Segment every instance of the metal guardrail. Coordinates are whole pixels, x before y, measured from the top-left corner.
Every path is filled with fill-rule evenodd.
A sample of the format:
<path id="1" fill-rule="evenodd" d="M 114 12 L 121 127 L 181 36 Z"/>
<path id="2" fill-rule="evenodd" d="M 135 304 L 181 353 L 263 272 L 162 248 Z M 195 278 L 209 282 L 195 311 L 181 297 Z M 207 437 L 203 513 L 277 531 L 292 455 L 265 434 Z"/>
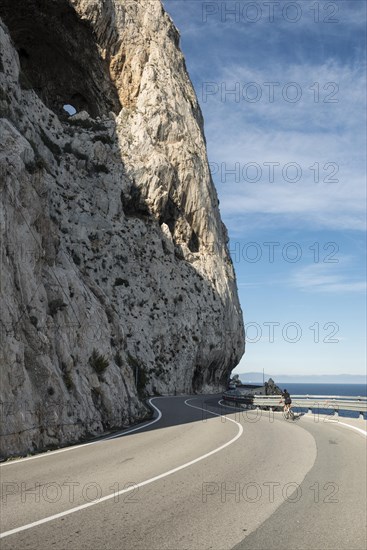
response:
<path id="1" fill-rule="evenodd" d="M 363 396 L 338 396 L 316 395 L 292 395 L 292 408 L 298 408 L 296 407 L 307 409 L 309 413 L 314 409 L 327 409 L 332 410 L 336 415 L 340 410 L 359 412 L 361 418 L 367 411 L 367 397 Z M 271 395 L 270 396 L 251 394 L 237 394 L 235 390 L 223 392 L 223 399 L 228 402 L 260 408 L 264 407 L 273 408 L 280 408 L 283 406 L 279 403 L 281 396 Z"/>

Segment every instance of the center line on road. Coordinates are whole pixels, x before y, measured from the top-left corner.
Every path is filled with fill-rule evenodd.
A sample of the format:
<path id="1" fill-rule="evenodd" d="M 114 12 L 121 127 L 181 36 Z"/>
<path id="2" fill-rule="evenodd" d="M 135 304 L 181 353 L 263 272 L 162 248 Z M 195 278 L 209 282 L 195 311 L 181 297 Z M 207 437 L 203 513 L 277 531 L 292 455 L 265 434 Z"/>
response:
<path id="1" fill-rule="evenodd" d="M 109 500 L 126 493 L 149 484 L 173 474 L 207 458 L 219 452 L 235 442 L 243 434 L 243 428 L 240 423 L 227 417 L 225 418 L 238 426 L 238 431 L 235 437 L 226 443 L 203 455 L 186 463 L 154 477 L 139 483 L 133 486 L 119 491 L 101 498 L 95 501 L 87 503 L 45 518 L 5 532 L 0 534 L 0 538 L 4 538 L 32 528 L 72 514 L 79 511 L 83 510 Z M 222 415 L 188 403 L 187 401 L 196 398 L 186 399 L 184 403 L 189 407 L 195 408 L 206 412 L 215 416 L 221 417 Z M 163 413 L 152 403 L 153 399 L 160 399 L 158 398 L 153 398 L 148 401 L 159 413 L 161 418 Z"/>

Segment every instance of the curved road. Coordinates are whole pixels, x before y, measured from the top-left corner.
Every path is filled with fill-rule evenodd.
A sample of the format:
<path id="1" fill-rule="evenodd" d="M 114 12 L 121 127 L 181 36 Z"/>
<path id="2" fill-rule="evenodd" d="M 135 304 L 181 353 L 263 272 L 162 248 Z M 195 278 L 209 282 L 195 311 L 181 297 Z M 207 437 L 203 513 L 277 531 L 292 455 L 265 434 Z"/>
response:
<path id="1" fill-rule="evenodd" d="M 261 411 L 240 411 L 219 405 L 219 396 L 154 398 L 155 420 L 90 444 L 72 447 L 1 465 L 2 512 L 1 517 L 1 549 L 81 549 L 192 550 L 211 549 L 286 550 L 327 549 L 364 550 L 366 546 L 366 437 L 360 432 L 332 423 L 301 417 L 296 422 L 287 422 L 279 415 Z"/>

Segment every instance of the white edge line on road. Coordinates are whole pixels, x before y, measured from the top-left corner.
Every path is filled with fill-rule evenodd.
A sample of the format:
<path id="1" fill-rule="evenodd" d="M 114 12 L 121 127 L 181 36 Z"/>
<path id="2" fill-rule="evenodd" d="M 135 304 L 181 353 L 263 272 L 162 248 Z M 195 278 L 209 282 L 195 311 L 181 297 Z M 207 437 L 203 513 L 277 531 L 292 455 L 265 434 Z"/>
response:
<path id="1" fill-rule="evenodd" d="M 213 450 L 201 456 L 175 468 L 127 488 L 101 498 L 95 501 L 87 503 L 59 513 L 25 525 L 5 532 L 0 534 L 0 539 L 29 529 L 60 518 L 93 506 L 121 495 L 154 482 L 186 468 L 215 454 L 232 444 L 242 435 L 243 429 L 242 425 L 234 420 L 227 417 L 227 420 L 236 424 L 239 428 L 237 435 L 228 442 Z M 220 417 L 221 415 L 187 403 L 191 399 L 188 399 L 184 402 L 187 406 L 208 412 L 210 414 Z M 153 397 L 150 401 L 151 405 L 159 411 L 162 417 L 161 411 L 151 403 Z"/>
<path id="2" fill-rule="evenodd" d="M 344 422 L 340 422 L 339 420 L 328 420 L 327 424 L 339 425 L 344 426 L 350 429 L 357 431 L 366 437 L 367 437 L 367 431 L 366 431 L 362 429 L 351 425 Z M 308 418 L 313 419 L 312 417 L 304 414 L 302 418 Z"/>
<path id="3" fill-rule="evenodd" d="M 145 428 L 157 422 L 161 419 L 162 415 L 160 410 L 152 403 L 152 399 L 156 399 L 159 397 L 149 399 L 149 403 L 158 413 L 158 417 L 151 421 L 143 424 L 135 428 L 128 430 L 124 430 L 110 436 L 101 437 L 101 439 L 87 443 L 71 446 L 61 449 L 53 451 L 41 453 L 34 456 L 28 457 L 23 458 L 15 460 L 11 460 L 0 464 L 0 468 L 12 465 L 31 460 L 39 459 L 40 458 L 51 457 L 57 454 L 74 450 L 103 442 L 104 441 L 117 438 L 129 433 Z"/>
<path id="4" fill-rule="evenodd" d="M 362 429 L 351 425 L 344 422 L 340 422 L 339 420 L 328 420 L 328 423 L 331 423 L 337 425 L 341 425 L 359 432 L 366 437 L 367 437 L 367 431 L 366 431 Z M 245 409 L 241 407 L 238 407 L 224 404 L 222 400 L 221 400 L 217 403 L 223 406 L 229 408 L 234 408 L 238 410 L 245 411 L 249 410 L 250 409 Z M 313 416 L 305 414 L 301 418 L 306 418 L 313 419 Z M 283 412 L 281 411 L 273 411 L 273 414 L 283 414 Z"/>
<path id="5" fill-rule="evenodd" d="M 111 440 L 109 439 L 114 439 L 120 437 L 123 435 L 128 434 L 147 427 L 157 422 L 161 419 L 162 415 L 161 411 L 152 403 L 152 399 L 157 399 L 155 398 L 151 398 L 150 400 L 149 398 L 149 403 L 158 413 L 158 417 L 152 421 L 148 423 L 138 427 L 124 431 L 120 433 L 114 434 L 111 436 L 109 436 L 105 439 Z"/>

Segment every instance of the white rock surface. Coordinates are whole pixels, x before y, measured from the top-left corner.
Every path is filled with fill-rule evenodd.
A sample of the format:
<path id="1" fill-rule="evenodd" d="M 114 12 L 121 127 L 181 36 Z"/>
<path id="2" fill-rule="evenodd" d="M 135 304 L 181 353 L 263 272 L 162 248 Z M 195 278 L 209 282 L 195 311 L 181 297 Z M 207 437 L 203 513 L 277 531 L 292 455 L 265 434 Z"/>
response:
<path id="1" fill-rule="evenodd" d="M 1 293 L 0 297 L 2 457 L 60 445 L 128 424 L 148 414 L 143 399 L 147 394 L 221 390 L 244 352 L 243 316 L 238 301 L 234 271 L 227 248 L 227 233 L 220 219 L 217 197 L 208 168 L 202 116 L 179 46 L 179 34 L 158 0 L 69 0 L 54 0 L 41 3 L 31 0 L 16 9 L 12 0 L 2 0 L 0 14 L 0 170 Z M 72 118 L 62 114 L 62 104 L 73 103 L 80 112 Z M 91 359 L 94 349 L 107 363 L 102 373 Z M 46 17 L 50 25 L 37 28 Z M 57 67 L 58 51 L 65 52 Z M 67 21 L 62 29 L 60 15 Z M 27 24 L 31 30 L 25 42 Z"/>

